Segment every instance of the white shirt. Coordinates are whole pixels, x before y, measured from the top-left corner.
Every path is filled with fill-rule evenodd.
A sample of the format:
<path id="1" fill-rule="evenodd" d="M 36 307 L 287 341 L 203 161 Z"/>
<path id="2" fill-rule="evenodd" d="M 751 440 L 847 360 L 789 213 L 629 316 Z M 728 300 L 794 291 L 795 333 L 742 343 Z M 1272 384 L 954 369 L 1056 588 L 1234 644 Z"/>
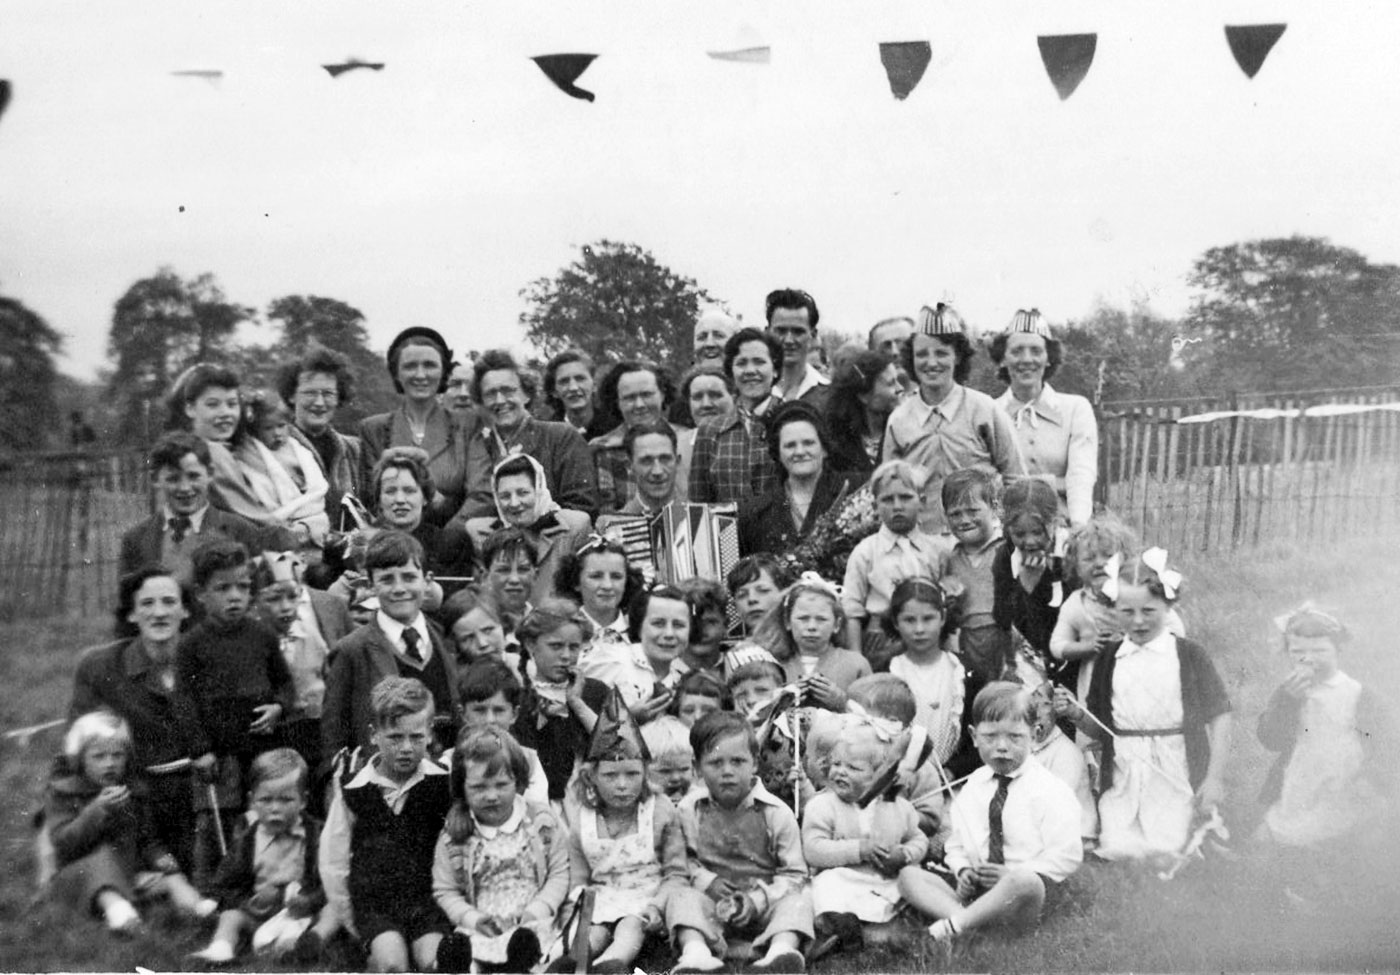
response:
<path id="1" fill-rule="evenodd" d="M 1004 864 L 1024 867 L 1054 881 L 1062 881 L 1076 871 L 1083 860 L 1080 804 L 1070 787 L 1029 756 L 1013 773 L 1002 814 Z M 951 834 L 945 847 L 946 863 L 955 874 L 968 867 L 988 862 L 989 805 L 998 788 L 993 769 L 984 765 L 972 773 L 950 808 Z"/>
<path id="2" fill-rule="evenodd" d="M 379 626 L 399 653 L 411 661 L 413 657 L 409 652 L 403 637 L 404 630 L 410 628 L 388 616 L 382 609 L 376 613 L 376 620 Z M 418 651 L 422 662 L 425 663 L 431 658 L 433 647 L 425 617 L 420 611 L 411 626 L 420 636 Z"/>
<path id="3" fill-rule="evenodd" d="M 830 379 L 807 363 L 802 380 L 792 392 L 784 392 L 779 383 L 775 383 L 772 389 L 772 397 L 783 402 L 790 402 L 798 400 L 807 392 L 813 388 L 830 384 Z"/>
<path id="4" fill-rule="evenodd" d="M 1094 486 L 1097 476 L 1098 454 L 1098 429 L 1091 404 L 1082 396 L 1059 393 L 1045 382 L 1038 397 L 1028 404 L 1017 400 L 1009 387 L 996 401 L 1012 418 L 1020 448 L 1030 476 L 1047 480 L 1065 501 L 1071 525 L 1077 526 L 1086 523 L 1092 515 Z"/>

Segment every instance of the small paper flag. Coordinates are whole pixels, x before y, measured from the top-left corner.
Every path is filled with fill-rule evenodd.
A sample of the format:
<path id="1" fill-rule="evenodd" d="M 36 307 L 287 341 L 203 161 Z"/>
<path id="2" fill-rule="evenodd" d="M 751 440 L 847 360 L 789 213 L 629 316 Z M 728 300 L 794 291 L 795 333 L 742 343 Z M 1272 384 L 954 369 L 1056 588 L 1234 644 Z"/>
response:
<path id="1" fill-rule="evenodd" d="M 5 79 L 0 79 L 0 117 L 2 117 L 11 99 L 12 93 L 12 86 L 10 81 Z"/>
<path id="2" fill-rule="evenodd" d="M 1062 101 L 1068 99 L 1087 75 L 1095 55 L 1097 35 L 1092 34 L 1043 35 L 1038 38 L 1038 44 L 1046 70 Z"/>
<path id="3" fill-rule="evenodd" d="M 904 100 L 920 82 L 931 60 L 931 45 L 926 41 L 880 43 L 879 47 L 881 60 L 886 71 L 892 93 L 897 100 Z"/>
<path id="4" fill-rule="evenodd" d="M 751 47 L 721 51 L 708 51 L 707 55 L 713 59 L 726 61 L 759 64 L 769 64 L 771 59 L 771 48 L 767 46 Z"/>
<path id="5" fill-rule="evenodd" d="M 598 55 L 592 54 L 557 54 L 538 56 L 532 58 L 551 81 L 561 90 L 573 97 L 591 102 L 595 100 L 595 93 L 578 87 L 574 83 L 584 72 Z"/>
<path id="6" fill-rule="evenodd" d="M 1260 71 L 1265 60 L 1285 30 L 1286 23 L 1233 26 L 1225 26 L 1225 35 L 1234 58 L 1247 77 L 1251 79 Z"/>

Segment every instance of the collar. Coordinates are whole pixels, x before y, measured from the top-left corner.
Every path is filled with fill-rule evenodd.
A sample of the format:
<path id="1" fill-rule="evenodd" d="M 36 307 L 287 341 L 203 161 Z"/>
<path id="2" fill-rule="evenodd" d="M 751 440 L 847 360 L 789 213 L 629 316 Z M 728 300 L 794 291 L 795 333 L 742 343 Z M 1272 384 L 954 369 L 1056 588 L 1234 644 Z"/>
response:
<path id="1" fill-rule="evenodd" d="M 654 506 L 649 505 L 647 501 L 642 497 L 639 490 L 634 488 L 632 496 L 619 512 L 620 514 L 639 515 L 652 515 L 658 513 L 668 504 L 677 500 L 677 492 L 674 485 L 670 496 L 665 500 Z"/>
<path id="2" fill-rule="evenodd" d="M 138 636 L 130 640 L 123 648 L 121 653 L 124 670 L 127 676 L 135 678 L 144 674 L 152 667 L 152 663 L 146 653 L 142 639 Z"/>
<path id="3" fill-rule="evenodd" d="M 211 506 L 207 503 L 189 516 L 191 523 L 191 532 L 198 535 L 202 530 L 202 524 Z M 169 525 L 172 518 L 176 517 L 168 506 L 162 506 L 163 519 L 161 523 L 162 533 L 170 530 Z"/>
<path id="4" fill-rule="evenodd" d="M 992 527 L 986 540 L 979 546 L 971 551 L 975 554 L 979 555 L 998 546 L 1003 539 L 1004 530 L 999 521 L 994 519 Z M 1014 558 L 1017 553 L 1013 546 L 1012 553 Z M 962 546 L 961 541 L 957 541 L 957 545 Z M 965 551 L 969 550 L 964 547 Z"/>
<path id="5" fill-rule="evenodd" d="M 1148 652 L 1156 654 L 1176 653 L 1176 637 L 1164 626 L 1160 634 L 1145 644 L 1137 644 L 1130 639 L 1125 638 L 1116 652 L 1114 657 L 1121 659 L 1139 652 Z"/>
<path id="6" fill-rule="evenodd" d="M 759 803 L 772 806 L 786 806 L 770 792 L 766 788 L 756 776 L 752 788 L 735 808 L 740 809 L 750 808 Z M 707 786 L 701 781 L 696 784 L 693 793 L 697 802 L 702 801 L 709 802 L 711 798 Z"/>
<path id="7" fill-rule="evenodd" d="M 936 413 L 946 420 L 953 420 L 962 406 L 966 393 L 965 387 L 960 383 L 955 383 L 953 388 L 943 400 L 935 404 L 930 404 L 925 401 L 921 392 L 907 400 L 915 417 L 922 422 L 926 422 Z"/>
<path id="8" fill-rule="evenodd" d="M 307 835 L 303 819 L 299 818 L 282 837 L 273 836 L 260 822 L 255 826 L 255 853 L 261 853 L 274 843 L 287 837 L 291 837 L 300 840 L 305 840 Z"/>
<path id="9" fill-rule="evenodd" d="M 881 551 L 889 552 L 898 550 L 900 542 L 907 542 L 914 551 L 923 551 L 929 539 L 918 537 L 922 534 L 917 529 L 905 534 L 897 534 L 882 523 L 876 534 Z"/>
<path id="10" fill-rule="evenodd" d="M 623 443 L 626 427 L 624 423 L 597 437 L 590 442 L 590 446 L 607 449 L 620 448 Z"/>
<path id="11" fill-rule="evenodd" d="M 403 642 L 403 631 L 408 628 L 405 624 L 391 618 L 382 610 L 377 610 L 376 615 L 376 623 L 389 640 L 397 653 Z M 420 612 L 411 625 L 419 634 L 422 641 L 421 645 L 425 658 L 431 649 L 431 638 L 426 624 L 424 615 Z"/>
<path id="12" fill-rule="evenodd" d="M 1031 752 L 1032 755 L 1037 755 L 1059 740 L 1065 738 L 1064 734 L 1056 724 L 1052 724 L 1049 733 L 1043 741 L 1032 745 Z"/>
<path id="13" fill-rule="evenodd" d="M 593 641 L 597 642 L 599 638 L 605 634 L 618 637 L 618 642 L 630 642 L 627 637 L 628 621 L 625 613 L 619 612 L 612 623 L 605 625 L 600 623 L 589 614 L 586 609 L 581 608 L 581 612 L 592 625 L 595 635 Z"/>
<path id="14" fill-rule="evenodd" d="M 446 769 L 426 758 L 421 760 L 418 767 L 410 778 L 401 784 L 379 771 L 379 756 L 375 755 L 347 784 L 345 788 L 357 788 L 372 784 L 391 791 L 405 791 L 428 776 L 449 774 Z"/>
<path id="15" fill-rule="evenodd" d="M 813 388 L 830 384 L 830 379 L 807 363 L 801 382 L 790 392 L 784 392 L 778 383 L 774 385 L 771 397 L 786 402 L 794 401 L 801 398 L 804 394 Z"/>
<path id="16" fill-rule="evenodd" d="M 1009 387 L 998 400 L 1012 417 L 1016 425 L 1020 426 L 1024 423 L 1034 428 L 1039 418 L 1056 425 L 1064 425 L 1064 414 L 1060 396 L 1049 383 L 1043 383 L 1041 393 L 1031 403 L 1022 403 L 1017 400 Z"/>
<path id="17" fill-rule="evenodd" d="M 524 821 L 527 810 L 527 803 L 521 796 L 517 795 L 514 800 L 512 811 L 506 821 L 498 826 L 489 826 L 478 822 L 473 815 L 473 824 L 482 837 L 488 840 L 496 838 L 500 834 L 513 834 L 518 830 Z"/>

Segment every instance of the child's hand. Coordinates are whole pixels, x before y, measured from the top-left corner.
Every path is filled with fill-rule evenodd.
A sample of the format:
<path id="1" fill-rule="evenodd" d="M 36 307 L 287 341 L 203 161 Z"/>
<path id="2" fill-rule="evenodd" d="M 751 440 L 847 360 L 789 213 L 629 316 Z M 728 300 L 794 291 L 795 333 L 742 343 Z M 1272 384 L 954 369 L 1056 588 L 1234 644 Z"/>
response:
<path id="1" fill-rule="evenodd" d="M 895 876 L 907 863 L 906 855 L 902 846 L 891 846 L 887 844 L 882 844 L 876 848 L 873 864 L 883 874 L 887 876 Z"/>
<path id="2" fill-rule="evenodd" d="M 980 865 L 973 869 L 978 886 L 982 889 L 990 889 L 1007 873 L 1007 867 L 1003 864 L 996 864 L 988 862 Z"/>
<path id="3" fill-rule="evenodd" d="M 504 924 L 503 919 L 490 915 L 479 918 L 474 927 L 478 933 L 491 937 L 498 936 L 509 930 L 509 926 Z"/>
<path id="4" fill-rule="evenodd" d="M 1195 794 L 1194 799 L 1195 808 L 1202 813 L 1220 805 L 1224 797 L 1224 791 L 1223 784 L 1217 779 L 1208 775 L 1202 782 Z"/>
<path id="5" fill-rule="evenodd" d="M 130 799 L 130 792 L 127 786 L 121 785 L 112 785 L 102 788 L 94 801 L 107 812 L 114 812 L 124 807 Z"/>
<path id="6" fill-rule="evenodd" d="M 266 886 L 256 890 L 247 903 L 251 913 L 260 915 L 274 913 L 282 904 L 282 892 L 277 886 Z"/>
<path id="7" fill-rule="evenodd" d="M 1074 694 L 1067 687 L 1056 685 L 1053 690 L 1052 705 L 1052 711 L 1057 718 L 1068 718 L 1072 719 L 1077 716 L 1081 708 Z"/>
<path id="8" fill-rule="evenodd" d="M 709 898 L 717 903 L 733 897 L 740 893 L 739 889 L 723 878 L 717 878 L 706 888 L 706 893 Z"/>
<path id="9" fill-rule="evenodd" d="M 733 896 L 734 908 L 730 916 L 728 923 L 735 928 L 744 928 L 749 926 L 758 919 L 759 912 L 753 899 L 749 894 L 739 893 Z"/>
<path id="10" fill-rule="evenodd" d="M 827 676 L 820 674 L 814 674 L 802 680 L 803 692 L 803 698 L 825 709 L 838 712 L 844 710 L 847 702 L 847 696 Z"/>
<path id="11" fill-rule="evenodd" d="M 650 933 L 660 933 L 664 931 L 664 919 L 661 910 L 654 904 L 649 904 L 644 915 L 644 930 Z"/>
<path id="12" fill-rule="evenodd" d="M 980 891 L 975 868 L 966 868 L 958 874 L 956 893 L 960 901 L 967 902 L 974 898 Z"/>
<path id="13" fill-rule="evenodd" d="M 215 755 L 211 752 L 207 752 L 192 760 L 192 766 L 202 781 L 209 781 L 213 779 L 217 763 Z"/>
<path id="14" fill-rule="evenodd" d="M 1312 673 L 1309 668 L 1301 667 L 1295 667 L 1280 685 L 1282 691 L 1290 697 L 1296 700 L 1303 700 L 1312 684 Z"/>
<path id="15" fill-rule="evenodd" d="M 177 860 L 169 853 L 163 854 L 154 861 L 153 866 L 158 872 L 168 875 L 180 874 L 180 867 Z"/>
<path id="16" fill-rule="evenodd" d="M 280 704 L 273 703 L 259 706 L 253 709 L 255 720 L 249 725 L 249 732 L 253 734 L 270 734 L 274 730 L 282 712 L 282 708 Z"/>

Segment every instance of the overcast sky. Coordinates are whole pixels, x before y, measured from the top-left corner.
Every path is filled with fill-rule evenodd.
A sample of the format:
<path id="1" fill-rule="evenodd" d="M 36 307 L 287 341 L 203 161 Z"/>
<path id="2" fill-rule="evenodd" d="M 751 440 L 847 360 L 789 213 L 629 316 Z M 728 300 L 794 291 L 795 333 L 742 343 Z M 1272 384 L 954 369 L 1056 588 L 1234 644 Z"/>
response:
<path id="1" fill-rule="evenodd" d="M 433 324 L 464 349 L 519 342 L 520 288 L 570 261 L 576 246 L 603 237 L 636 242 L 758 322 L 771 287 L 803 286 L 819 299 L 825 324 L 853 332 L 929 301 L 951 300 L 982 329 L 999 329 L 1018 306 L 1038 305 L 1054 322 L 1141 297 L 1166 314 L 1183 310 L 1190 261 L 1209 245 L 1294 233 L 1326 236 L 1380 261 L 1400 262 L 1400 71 L 1394 51 L 1400 4 L 1308 2 L 1118 3 L 915 0 L 882 4 L 649 0 L 334 2 L 151 0 L 0 0 L 0 75 L 13 81 L 16 97 L 0 124 L 0 292 L 21 299 L 67 336 L 66 369 L 85 376 L 102 364 L 112 305 L 132 282 L 168 264 L 184 277 L 213 271 L 231 299 L 261 308 L 284 293 L 326 294 L 361 308 L 379 347 L 403 325 Z M 1098 56 L 1077 94 L 1060 103 L 1040 62 L 1036 34 L 1098 31 Z M 1228 53 L 1223 24 L 1288 21 L 1289 27 L 1256 79 L 1248 81 Z M 930 40 L 933 64 L 906 102 L 891 97 L 877 42 Z M 601 55 L 578 83 L 598 94 L 591 105 L 555 90 L 528 57 L 566 51 Z M 705 51 L 769 43 L 769 66 L 717 62 Z M 318 65 L 352 55 L 388 64 L 332 80 Z M 218 84 L 168 74 L 193 67 L 223 70 Z"/>

